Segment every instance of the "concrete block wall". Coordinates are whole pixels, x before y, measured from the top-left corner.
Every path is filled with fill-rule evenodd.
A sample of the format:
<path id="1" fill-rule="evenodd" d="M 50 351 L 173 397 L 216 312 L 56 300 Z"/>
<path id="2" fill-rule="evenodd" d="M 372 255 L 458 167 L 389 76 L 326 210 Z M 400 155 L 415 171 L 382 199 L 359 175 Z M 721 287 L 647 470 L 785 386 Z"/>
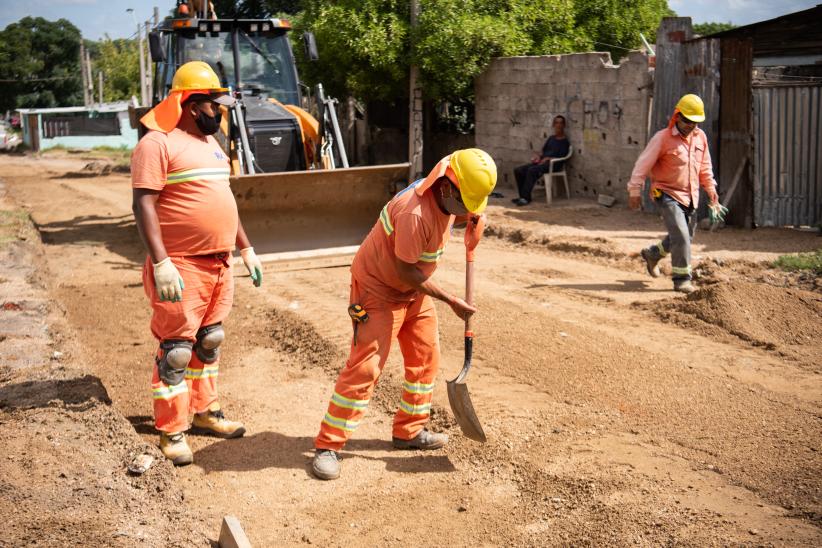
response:
<path id="1" fill-rule="evenodd" d="M 515 166 L 528 162 L 533 151 L 540 150 L 546 138 L 552 134 L 551 122 L 556 114 L 563 114 L 567 120 L 567 134 L 575 150 L 568 171 L 572 196 L 596 198 L 599 193 L 614 195 L 623 206 L 627 201 L 626 185 L 635 161 L 647 142 L 648 114 L 652 83 L 647 56 L 641 52 L 632 52 L 618 65 L 613 65 L 609 53 L 596 53 L 500 58 L 494 59 L 475 82 L 476 104 L 476 145 L 490 153 L 498 163 L 499 183 L 511 187 L 515 186 L 513 171 Z"/>

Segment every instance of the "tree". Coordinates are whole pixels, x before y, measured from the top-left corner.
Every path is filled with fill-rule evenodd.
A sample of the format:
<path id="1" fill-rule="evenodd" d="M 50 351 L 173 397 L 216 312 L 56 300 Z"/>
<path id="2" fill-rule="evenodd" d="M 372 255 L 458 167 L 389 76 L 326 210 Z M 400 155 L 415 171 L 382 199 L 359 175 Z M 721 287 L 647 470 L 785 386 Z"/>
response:
<path id="1" fill-rule="evenodd" d="M 227 18 L 247 18 L 256 19 L 270 17 L 280 14 L 294 15 L 301 11 L 303 0 L 212 0 L 216 14 L 220 17 Z"/>
<path id="2" fill-rule="evenodd" d="M 693 29 L 694 33 L 703 36 L 709 35 L 736 28 L 736 26 L 730 22 L 725 23 L 717 22 L 707 22 L 693 25 Z"/>
<path id="3" fill-rule="evenodd" d="M 403 0 L 303 0 L 304 9 L 296 18 L 295 40 L 304 29 L 315 33 L 320 51 L 320 60 L 314 63 L 300 59 L 301 76 L 308 82 L 323 82 L 332 94 L 339 96 L 350 94 L 362 99 L 394 99 L 407 96 L 407 77 L 410 64 L 419 66 L 424 91 L 428 99 L 439 100 L 470 99 L 473 93 L 473 80 L 495 56 L 555 54 L 579 51 L 610 51 L 616 60 L 628 50 L 641 46 L 640 32 L 653 36 L 662 17 L 672 14 L 664 0 L 420 0 L 420 14 L 417 27 L 412 30 L 409 25 L 409 1 Z M 298 43 L 294 50 L 301 51 Z"/>
<path id="4" fill-rule="evenodd" d="M 0 33 L 0 78 L 3 82 L 3 92 L 0 96 L 0 110 L 28 107 L 50 107 L 82 104 L 82 83 L 79 65 L 80 31 L 65 18 L 52 22 L 40 17 L 27 17 L 9 25 Z"/>
<path id="5" fill-rule="evenodd" d="M 139 74 L 139 52 L 137 40 L 116 39 L 112 40 L 107 36 L 97 44 L 99 49 L 99 54 L 92 56 L 95 76 L 100 69 L 104 75 L 104 102 L 128 100 L 133 96 L 140 97 Z"/>

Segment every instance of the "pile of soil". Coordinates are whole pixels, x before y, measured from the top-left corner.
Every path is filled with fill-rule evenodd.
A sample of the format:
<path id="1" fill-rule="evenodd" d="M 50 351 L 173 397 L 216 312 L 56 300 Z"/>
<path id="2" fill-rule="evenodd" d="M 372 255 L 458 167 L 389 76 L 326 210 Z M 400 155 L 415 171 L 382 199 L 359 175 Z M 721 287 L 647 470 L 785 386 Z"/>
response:
<path id="1" fill-rule="evenodd" d="M 128 421 L 111 407 L 108 395 L 98 377 L 82 376 L 10 383 L 0 386 L 0 436 L 3 440 L 4 454 L 0 460 L 0 513 L 5 516 L 3 538 L 14 545 L 91 546 L 163 546 L 205 544 L 207 540 L 186 512 L 181 489 L 174 484 L 176 473 L 156 448 L 143 443 Z M 154 456 L 154 465 L 142 475 L 131 475 L 126 468 L 133 457 L 143 453 Z"/>
<path id="2" fill-rule="evenodd" d="M 768 284 L 734 280 L 727 283 L 718 283 L 704 287 L 673 305 L 662 302 L 648 306 L 663 319 L 694 327 L 708 335 L 714 335 L 716 328 L 756 346 L 775 351 L 787 357 L 802 354 L 806 362 L 814 368 L 822 369 L 822 346 L 819 342 L 822 338 L 822 297 L 817 293 L 794 288 L 778 287 Z"/>

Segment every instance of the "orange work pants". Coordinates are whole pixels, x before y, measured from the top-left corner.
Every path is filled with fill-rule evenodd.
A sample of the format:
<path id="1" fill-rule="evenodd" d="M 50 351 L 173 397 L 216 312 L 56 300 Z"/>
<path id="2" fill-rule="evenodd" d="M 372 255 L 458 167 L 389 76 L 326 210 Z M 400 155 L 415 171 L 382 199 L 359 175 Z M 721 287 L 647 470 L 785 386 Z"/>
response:
<path id="1" fill-rule="evenodd" d="M 185 340 L 195 343 L 197 331 L 202 327 L 221 323 L 229 314 L 233 299 L 233 279 L 229 253 L 224 254 L 187 257 L 173 257 L 172 261 L 183 279 L 184 285 L 181 302 L 160 301 L 156 291 L 151 260 L 147 258 L 143 271 L 143 285 L 153 310 L 151 325 L 152 334 L 161 342 L 165 340 Z M 206 365 L 193 353 L 185 373 L 185 381 L 172 387 L 161 381 L 155 361 L 151 383 L 154 405 L 155 427 L 160 431 L 174 433 L 187 430 L 189 426 L 189 416 L 216 407 L 218 366 L 219 360 Z"/>
<path id="2" fill-rule="evenodd" d="M 384 301 L 365 292 L 358 295 L 356 280 L 352 280 L 351 302 L 361 304 L 369 316 L 368 322 L 358 325 L 356 339 L 352 341 L 349 357 L 338 378 L 318 435 L 315 441 L 315 448 L 340 451 L 363 418 L 374 389 L 387 359 L 394 337 L 398 340 L 404 361 L 404 379 L 402 397 L 394 418 L 393 436 L 402 439 L 412 439 L 421 431 L 429 419 L 435 379 L 439 365 L 439 343 L 438 324 L 433 299 L 426 295 L 420 295 L 415 301 L 400 303 Z"/>

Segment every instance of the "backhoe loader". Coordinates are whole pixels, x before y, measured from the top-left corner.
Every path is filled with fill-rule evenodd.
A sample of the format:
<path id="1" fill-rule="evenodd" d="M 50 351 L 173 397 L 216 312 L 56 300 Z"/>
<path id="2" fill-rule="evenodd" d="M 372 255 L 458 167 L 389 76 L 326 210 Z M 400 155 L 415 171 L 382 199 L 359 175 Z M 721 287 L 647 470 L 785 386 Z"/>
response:
<path id="1" fill-rule="evenodd" d="M 318 84 L 312 97 L 307 87 L 301 85 L 288 36 L 291 26 L 285 19 L 219 19 L 207 2 L 199 2 L 191 9 L 185 1 L 178 1 L 174 16 L 160 23 L 149 35 L 150 54 L 155 67 L 153 104 L 159 103 L 169 92 L 174 72 L 182 64 L 191 61 L 203 61 L 209 64 L 237 100 L 236 106 L 230 108 L 219 137 L 231 160 L 232 170 L 231 184 L 245 228 L 263 260 L 301 268 L 346 263 L 377 219 L 380 210 L 408 175 L 408 163 L 365 167 L 349 167 L 336 113 L 336 100 L 325 96 L 322 86 Z M 312 34 L 303 35 L 307 57 L 317 59 L 317 48 Z"/>

